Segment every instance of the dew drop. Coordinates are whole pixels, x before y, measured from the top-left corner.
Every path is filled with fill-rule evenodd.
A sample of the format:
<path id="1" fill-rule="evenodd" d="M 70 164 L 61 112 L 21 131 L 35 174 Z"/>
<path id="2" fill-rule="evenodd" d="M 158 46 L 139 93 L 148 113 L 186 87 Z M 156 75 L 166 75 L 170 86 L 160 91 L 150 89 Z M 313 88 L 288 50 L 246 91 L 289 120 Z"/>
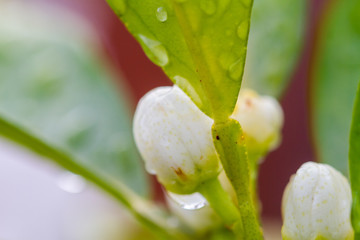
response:
<path id="1" fill-rule="evenodd" d="M 69 193 L 78 193 L 82 192 L 85 189 L 86 185 L 85 180 L 80 176 L 67 171 L 62 173 L 61 174 L 58 179 L 57 184 L 61 189 Z"/>
<path id="2" fill-rule="evenodd" d="M 244 62 L 241 58 L 237 60 L 237 61 L 230 65 L 229 69 L 228 70 L 230 76 L 233 80 L 238 81 L 239 81 L 242 76 L 243 72 L 243 66 Z"/>
<path id="3" fill-rule="evenodd" d="M 244 21 L 238 26 L 237 30 L 237 34 L 240 39 L 245 40 L 248 34 L 249 28 L 249 22 L 250 21 L 246 20 Z"/>
<path id="4" fill-rule="evenodd" d="M 201 9 L 207 14 L 210 15 L 214 14 L 216 10 L 216 4 L 214 0 L 201 0 L 200 5 Z"/>
<path id="5" fill-rule="evenodd" d="M 169 61 L 168 55 L 166 50 L 164 46 L 159 41 L 148 38 L 143 35 L 139 34 L 139 37 L 143 44 L 146 55 L 156 64 L 163 67 L 167 65 Z"/>
<path id="6" fill-rule="evenodd" d="M 188 210 L 194 210 L 199 209 L 204 207 L 209 204 L 208 203 L 204 197 L 199 193 L 196 193 L 198 192 L 188 195 L 184 195 L 176 194 L 169 192 L 168 193 L 169 197 L 173 200 L 178 204 L 179 204 L 181 208 Z"/>
<path id="7" fill-rule="evenodd" d="M 157 7 L 156 15 L 157 19 L 161 22 L 165 22 L 166 21 L 168 16 L 167 17 L 167 12 L 163 7 L 159 7 L 158 9 Z"/>

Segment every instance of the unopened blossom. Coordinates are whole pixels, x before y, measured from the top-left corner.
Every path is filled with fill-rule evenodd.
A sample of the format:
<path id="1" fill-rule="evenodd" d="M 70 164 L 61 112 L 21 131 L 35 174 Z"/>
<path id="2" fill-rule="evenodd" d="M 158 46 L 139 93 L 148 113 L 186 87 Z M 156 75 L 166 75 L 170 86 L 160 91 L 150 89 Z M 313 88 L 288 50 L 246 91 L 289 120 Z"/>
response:
<path id="1" fill-rule="evenodd" d="M 351 202 L 351 192 L 349 184 L 346 178 L 339 172 L 332 167 L 326 164 L 320 164 L 312 162 L 307 162 L 300 167 L 296 173 L 291 179 L 287 186 L 283 196 L 282 208 L 283 214 L 283 220 L 282 235 L 284 240 L 314 240 L 318 239 L 331 240 L 342 240 L 353 239 L 353 231 L 350 220 Z"/>
<path id="2" fill-rule="evenodd" d="M 211 127 L 214 121 L 204 114 L 180 88 L 175 85 L 172 87 L 159 87 L 152 90 L 141 99 L 137 107 L 134 119 L 133 130 L 136 144 L 145 162 L 146 168 L 149 173 L 156 175 L 158 179 L 169 191 L 182 194 L 193 193 L 201 183 L 210 179 L 217 177 L 219 170 L 219 160 L 213 142 L 211 132 Z"/>
<path id="3" fill-rule="evenodd" d="M 273 150 L 279 145 L 281 138 L 281 131 L 284 120 L 283 112 L 281 106 L 275 98 L 268 96 L 260 96 L 254 91 L 249 89 L 245 89 L 240 92 L 232 117 L 238 121 L 241 125 L 245 136 L 248 149 L 250 155 L 254 155 L 259 158 L 266 154 L 269 151 Z"/>

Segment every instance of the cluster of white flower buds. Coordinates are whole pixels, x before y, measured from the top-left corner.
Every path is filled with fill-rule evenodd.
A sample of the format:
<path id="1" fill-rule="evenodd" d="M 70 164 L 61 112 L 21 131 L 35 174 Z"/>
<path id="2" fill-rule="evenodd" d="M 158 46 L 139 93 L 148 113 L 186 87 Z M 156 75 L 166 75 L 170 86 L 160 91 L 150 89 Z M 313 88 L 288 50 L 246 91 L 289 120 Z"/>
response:
<path id="1" fill-rule="evenodd" d="M 350 186 L 346 178 L 339 172 L 329 165 L 309 162 L 302 165 L 291 179 L 286 188 L 283 197 L 282 207 L 284 223 L 282 229 L 282 235 L 284 240 L 314 240 L 318 239 L 335 240 L 352 240 L 354 235 L 350 220 L 351 202 L 351 193 Z"/>
<path id="2" fill-rule="evenodd" d="M 218 176 L 221 169 L 221 165 L 213 143 L 211 131 L 213 120 L 200 111 L 188 96 L 175 84 L 173 87 L 161 87 L 153 89 L 141 99 L 136 110 L 133 124 L 135 140 L 149 173 L 156 174 L 158 179 L 168 191 L 181 194 L 189 194 L 195 192 L 201 183 Z M 248 90 L 240 94 L 232 117 L 240 122 L 246 136 L 249 140 L 248 146 L 251 151 L 265 151 L 273 149 L 278 143 L 283 120 L 282 110 L 276 100 L 270 97 L 260 97 L 255 92 Z"/>
<path id="3" fill-rule="evenodd" d="M 211 131 L 213 120 L 200 111 L 188 96 L 177 86 L 171 87 L 159 87 L 146 94 L 139 102 L 134 119 L 134 129 L 135 141 L 144 160 L 149 173 L 157 175 L 158 180 L 163 184 L 168 191 L 180 194 L 191 194 L 197 191 L 198 187 L 204 182 L 218 177 L 221 170 L 221 165 L 213 143 Z M 330 240 L 345 239 L 353 239 L 353 231 L 350 220 L 351 198 L 350 186 L 346 178 L 333 168 L 325 164 L 319 164 L 310 162 L 304 164 L 291 179 L 284 193 L 282 207 L 284 224 L 282 230 L 283 240 L 307 240 L 326 239 Z M 281 107 L 274 98 L 257 95 L 253 90 L 243 90 L 240 94 L 232 117 L 240 122 L 244 132 L 248 149 L 250 155 L 261 157 L 278 146 L 281 136 L 280 132 L 283 124 L 283 113 Z M 179 216 L 193 225 L 192 220 L 197 220 L 192 213 L 185 213 L 180 211 Z M 211 210 L 203 209 L 201 215 L 211 218 L 216 217 Z M 172 199 L 167 199 L 175 213 L 179 212 Z M 206 226 L 212 226 L 209 222 Z"/>

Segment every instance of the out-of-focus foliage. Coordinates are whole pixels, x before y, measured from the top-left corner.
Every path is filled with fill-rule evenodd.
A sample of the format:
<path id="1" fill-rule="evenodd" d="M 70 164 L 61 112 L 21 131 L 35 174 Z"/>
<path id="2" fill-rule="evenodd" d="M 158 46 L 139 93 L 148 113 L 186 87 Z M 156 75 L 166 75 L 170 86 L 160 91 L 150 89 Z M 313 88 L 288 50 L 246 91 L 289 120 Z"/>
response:
<path id="1" fill-rule="evenodd" d="M 98 54 L 99 47 L 95 41 L 96 37 L 77 19 L 65 12 L 59 12 L 47 8 L 40 10 L 33 9 L 29 4 L 21 6 L 19 1 L 5 2 L 0 6 L 0 118 L 6 119 L 27 132 L 53 148 L 65 153 L 74 160 L 91 167 L 113 179 L 123 182 L 142 196 L 147 194 L 147 183 L 133 142 L 126 99 L 120 88 L 114 86 L 113 77 Z M 0 135 L 22 134 L 15 130 L 13 132 L 2 131 Z M 28 147 L 33 148 L 36 141 L 27 141 Z M 7 130 L 13 129 L 9 126 Z"/>
<path id="2" fill-rule="evenodd" d="M 311 82 L 311 88 L 312 126 L 318 159 L 333 166 L 347 175 L 348 163 L 348 143 L 353 104 L 355 97 L 355 90 L 360 77 L 360 2 L 357 0 L 348 0 L 346 1 L 336 1 L 331 7 L 321 28 L 317 55 Z"/>
<path id="3" fill-rule="evenodd" d="M 291 78 L 291 74 L 298 59 L 301 47 L 304 40 L 304 32 L 307 2 L 303 0 L 295 0 L 291 1 L 285 0 L 256 0 L 254 1 L 249 38 L 247 60 L 245 68 L 244 82 L 245 86 L 256 90 L 260 93 L 277 97 L 281 96 Z"/>
<path id="4" fill-rule="evenodd" d="M 356 235 L 356 239 L 359 239 L 360 235 L 360 173 L 360 114 L 360 80 L 359 82 L 354 107 L 351 128 L 350 136 L 349 159 L 349 167 L 350 179 L 352 191 L 353 202 L 352 211 L 351 218 L 352 216 L 352 224 Z"/>
<path id="5" fill-rule="evenodd" d="M 193 1 L 175 0 L 148 0 L 138 1 L 116 0 L 108 0 L 110 5 L 118 15 L 133 35 L 139 41 L 148 57 L 156 64 L 162 67 L 167 75 L 182 89 L 188 94 L 200 109 L 213 118 L 226 118 L 231 114 L 235 105 L 240 87 L 243 74 L 249 28 L 249 21 L 252 4 L 252 0 L 240 0 L 236 1 L 224 0 L 220 1 L 210 0 Z"/>

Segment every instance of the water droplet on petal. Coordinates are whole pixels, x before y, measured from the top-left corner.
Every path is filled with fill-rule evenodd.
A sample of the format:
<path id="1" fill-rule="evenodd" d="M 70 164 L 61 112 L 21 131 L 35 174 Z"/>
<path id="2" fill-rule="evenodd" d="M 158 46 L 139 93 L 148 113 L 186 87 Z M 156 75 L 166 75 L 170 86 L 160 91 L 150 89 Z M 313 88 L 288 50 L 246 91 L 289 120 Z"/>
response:
<path id="1" fill-rule="evenodd" d="M 63 190 L 69 193 L 78 193 L 82 192 L 85 188 L 86 187 L 86 183 L 84 179 L 80 176 L 70 172 L 66 171 L 66 172 L 61 173 L 60 177 L 58 178 L 57 185 Z"/>
<path id="2" fill-rule="evenodd" d="M 237 29 L 237 33 L 238 37 L 242 39 L 243 40 L 245 40 L 248 34 L 249 28 L 249 22 L 250 21 L 246 20 L 244 21 L 239 25 Z"/>
<path id="3" fill-rule="evenodd" d="M 168 16 L 167 17 L 167 12 L 163 7 L 159 7 L 158 9 L 157 7 L 156 15 L 157 19 L 161 22 L 165 22 L 166 21 Z"/>
<path id="4" fill-rule="evenodd" d="M 208 203 L 206 199 L 199 193 L 196 193 L 198 192 L 188 195 L 184 195 L 176 194 L 169 192 L 168 193 L 169 197 L 173 200 L 178 204 L 179 204 L 181 208 L 188 210 L 194 210 L 199 209 L 204 207 L 209 204 Z"/>
<path id="5" fill-rule="evenodd" d="M 203 0 L 200 2 L 200 6 L 201 8 L 206 14 L 211 15 L 215 13 L 216 9 L 216 4 L 214 0 Z"/>
<path id="6" fill-rule="evenodd" d="M 230 76 L 233 80 L 238 81 L 239 81 L 242 76 L 243 72 L 243 68 L 244 60 L 241 58 L 237 60 L 237 61 L 230 65 L 229 69 L 228 70 Z"/>
<path id="7" fill-rule="evenodd" d="M 143 35 L 139 34 L 139 37 L 143 44 L 144 50 L 147 56 L 156 64 L 163 67 L 167 65 L 169 61 L 168 55 L 166 50 L 162 43 L 156 40 L 151 39 L 146 37 Z"/>

